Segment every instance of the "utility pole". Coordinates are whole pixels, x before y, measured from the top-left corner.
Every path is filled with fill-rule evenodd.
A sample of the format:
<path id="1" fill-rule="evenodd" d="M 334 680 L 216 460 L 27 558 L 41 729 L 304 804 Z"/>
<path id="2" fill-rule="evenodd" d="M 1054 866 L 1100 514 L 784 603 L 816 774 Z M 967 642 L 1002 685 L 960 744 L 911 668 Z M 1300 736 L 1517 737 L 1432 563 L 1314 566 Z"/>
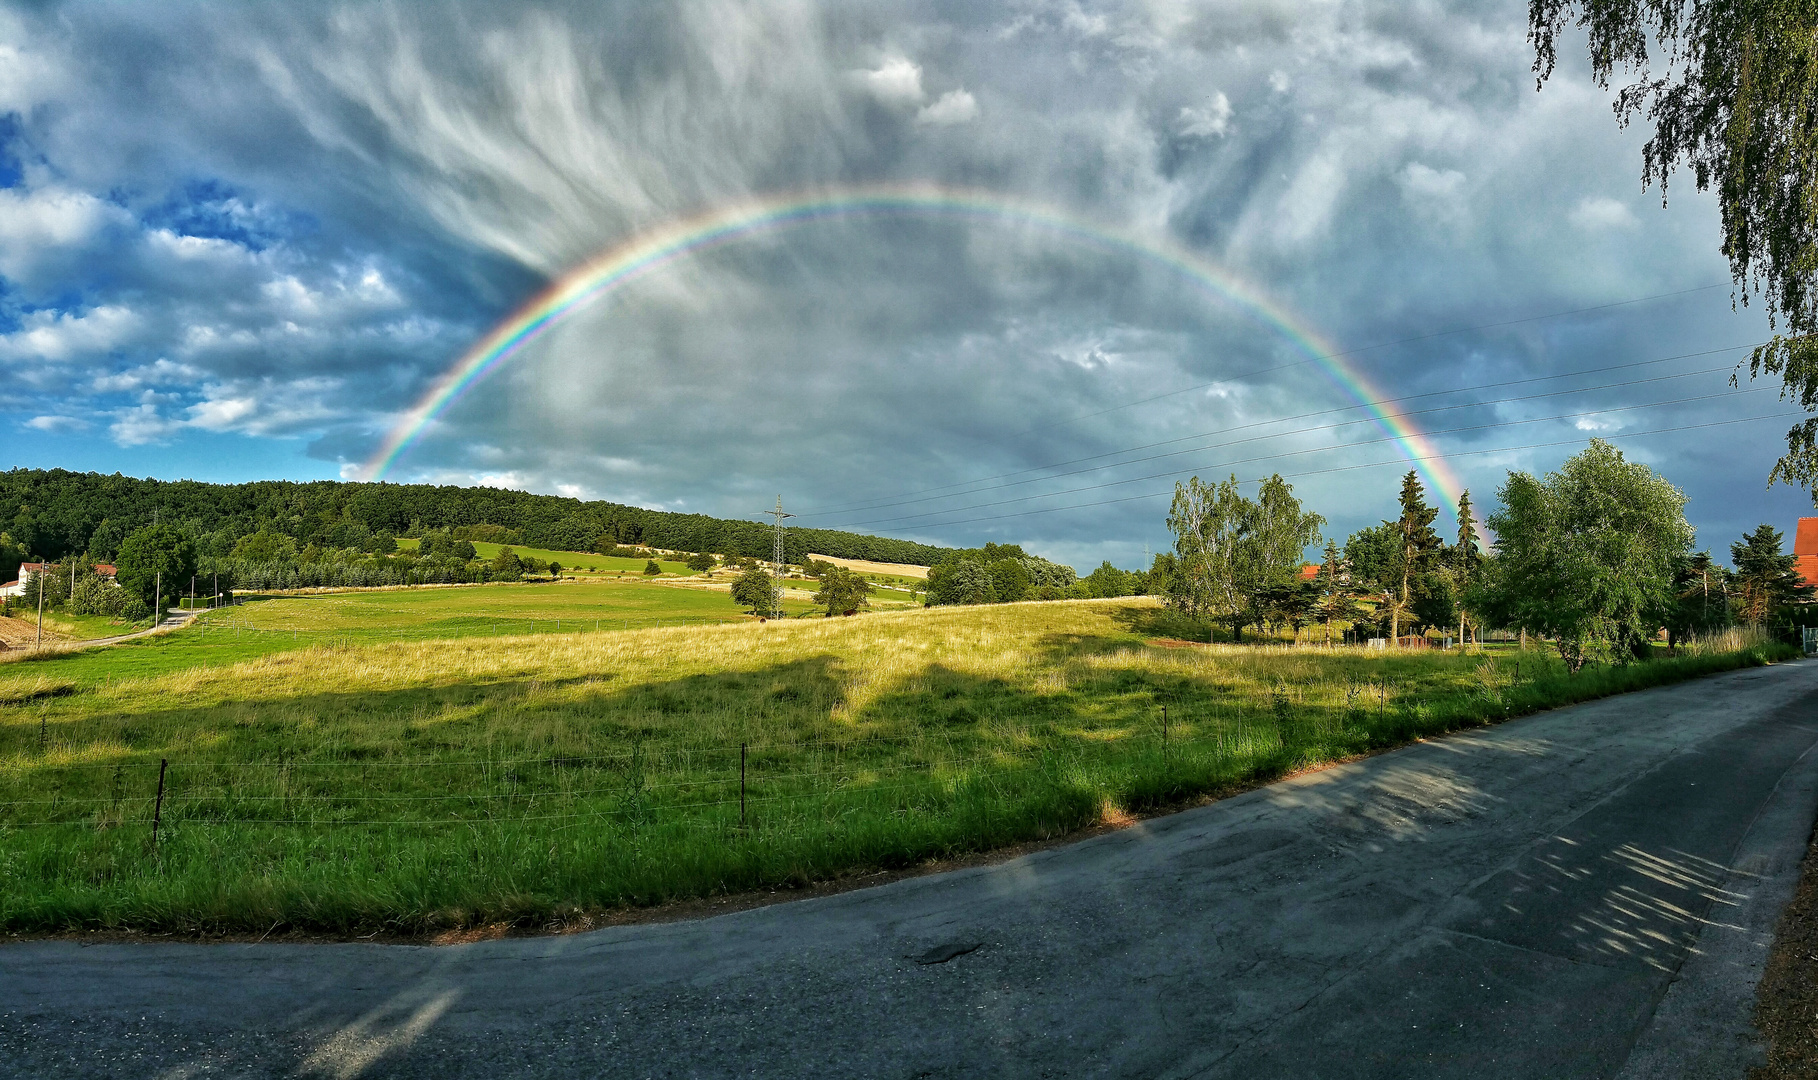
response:
<path id="1" fill-rule="evenodd" d="M 766 516 L 771 516 L 775 519 L 774 556 L 777 584 L 772 593 L 772 617 L 781 617 L 780 599 L 781 587 L 780 582 L 786 572 L 784 553 L 783 520 L 795 516 L 784 512 L 780 493 L 774 509 L 763 512 Z"/>
<path id="2" fill-rule="evenodd" d="M 37 624 L 35 644 L 34 648 L 40 648 L 42 643 L 42 616 L 43 610 L 45 566 L 42 559 L 39 564 L 39 569 L 36 575 L 38 586 Z"/>
<path id="3" fill-rule="evenodd" d="M 153 628 L 155 629 L 161 619 L 161 570 L 156 572 L 155 577 L 155 590 L 154 613 Z"/>

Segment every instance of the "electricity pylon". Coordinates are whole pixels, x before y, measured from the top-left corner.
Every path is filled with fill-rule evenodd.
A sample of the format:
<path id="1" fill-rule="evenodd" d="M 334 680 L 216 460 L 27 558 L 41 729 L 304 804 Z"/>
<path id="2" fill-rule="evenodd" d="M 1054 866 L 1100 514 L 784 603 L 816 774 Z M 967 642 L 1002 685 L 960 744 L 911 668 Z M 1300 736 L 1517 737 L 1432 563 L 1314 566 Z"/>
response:
<path id="1" fill-rule="evenodd" d="M 784 556 L 783 519 L 795 516 L 784 512 L 781 497 L 779 493 L 774 510 L 763 511 L 765 515 L 775 517 L 774 547 L 775 583 L 772 593 L 772 617 L 780 617 L 781 613 L 780 599 L 781 589 L 780 582 L 786 572 Z"/>

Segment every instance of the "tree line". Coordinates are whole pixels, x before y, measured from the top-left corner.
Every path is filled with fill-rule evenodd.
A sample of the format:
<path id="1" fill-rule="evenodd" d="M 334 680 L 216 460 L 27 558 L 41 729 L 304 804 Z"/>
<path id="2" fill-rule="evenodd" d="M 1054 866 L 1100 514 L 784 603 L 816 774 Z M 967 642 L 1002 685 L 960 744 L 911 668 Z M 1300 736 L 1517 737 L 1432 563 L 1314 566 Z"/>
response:
<path id="1" fill-rule="evenodd" d="M 431 531 L 445 531 L 465 539 L 559 550 L 600 552 L 622 544 L 766 559 L 772 552 L 774 533 L 765 524 L 500 489 L 382 483 L 261 481 L 241 484 L 166 481 L 60 470 L 14 469 L 0 474 L 0 525 L 11 546 L 0 554 L 0 572 L 13 553 L 54 561 L 75 554 L 110 560 L 133 530 L 156 523 L 173 524 L 193 542 L 200 556 L 228 557 L 240 538 L 262 532 L 289 537 L 297 549 L 346 550 L 382 555 L 383 537 L 417 537 Z M 841 531 L 794 527 L 785 531 L 786 559 L 800 564 L 810 552 L 840 557 L 930 566 L 951 550 L 910 541 Z"/>
<path id="2" fill-rule="evenodd" d="M 1741 622 L 1766 628 L 1814 623 L 1813 593 L 1782 548 L 1783 534 L 1764 523 L 1730 547 L 1732 569 L 1693 549 L 1694 533 L 1684 516 L 1685 496 L 1670 483 L 1600 439 L 1595 441 L 1545 478 L 1513 471 L 1497 492 L 1499 506 L 1483 520 L 1494 538 L 1484 546 L 1468 490 L 1457 504 L 1458 531 L 1450 543 L 1432 527 L 1438 513 L 1413 470 L 1402 481 L 1396 517 L 1352 534 L 1342 546 L 1327 538 L 1321 562 L 1309 570 L 1302 552 L 1319 539 L 1325 518 L 1306 510 L 1279 475 L 1262 482 L 1254 499 L 1243 494 L 1235 477 L 1209 486 L 1196 477 L 1178 486 L 1167 522 L 1176 539 L 1173 551 L 1156 556 L 1147 585 L 1175 609 L 1224 627 L 1234 641 L 1247 629 L 1323 627 L 1328 643 L 1336 633 L 1399 642 L 1434 631 L 1466 637 L 1494 629 L 1550 640 L 1572 670 L 1591 662 L 1620 663 L 1649 654 L 1650 642 L 1664 631 L 1670 644 Z"/>

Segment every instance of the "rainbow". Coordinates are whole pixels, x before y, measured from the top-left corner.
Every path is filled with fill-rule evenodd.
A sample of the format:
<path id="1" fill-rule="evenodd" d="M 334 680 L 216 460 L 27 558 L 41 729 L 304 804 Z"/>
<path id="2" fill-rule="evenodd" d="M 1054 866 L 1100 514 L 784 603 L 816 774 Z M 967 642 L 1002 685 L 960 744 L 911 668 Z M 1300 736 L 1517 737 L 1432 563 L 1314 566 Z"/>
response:
<path id="1" fill-rule="evenodd" d="M 561 320 L 624 286 L 701 252 L 765 234 L 829 219 L 894 215 L 943 215 L 1034 228 L 1089 247 L 1137 257 L 1166 268 L 1221 301 L 1231 303 L 1285 338 L 1351 399 L 1366 409 L 1449 512 L 1456 505 L 1463 486 L 1428 438 L 1331 345 L 1277 303 L 1219 267 L 1189 252 L 1101 227 L 1049 208 L 982 192 L 928 186 L 840 188 L 741 202 L 657 227 L 610 248 L 557 279 L 473 344 L 414 407 L 399 419 L 363 470 L 367 479 L 380 480 L 424 431 L 465 393 Z"/>

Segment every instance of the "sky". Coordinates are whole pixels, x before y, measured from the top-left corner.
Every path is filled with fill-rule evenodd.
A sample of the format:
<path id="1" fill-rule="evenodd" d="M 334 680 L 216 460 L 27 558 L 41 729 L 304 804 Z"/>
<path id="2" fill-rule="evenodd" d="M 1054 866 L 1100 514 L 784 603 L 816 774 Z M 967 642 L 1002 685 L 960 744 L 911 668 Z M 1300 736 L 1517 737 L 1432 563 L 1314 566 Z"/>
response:
<path id="1" fill-rule="evenodd" d="M 1401 477 L 1416 456 L 1440 503 L 1467 487 L 1482 513 L 1511 469 L 1546 473 L 1599 435 L 1681 487 L 1700 546 L 1720 551 L 1763 520 L 1790 532 L 1810 493 L 1765 484 L 1795 410 L 1735 365 L 1772 329 L 1731 287 L 1714 201 L 1683 176 L 1665 194 L 1640 184 L 1643 126 L 1621 127 L 1576 49 L 1537 91 L 1522 0 L 1132 0 L 1126 3 L 818 3 L 801 1 L 229 5 L 165 2 L 0 4 L 0 445 L 9 464 L 206 480 L 365 478 L 390 438 L 492 329 L 601 254 L 765 201 L 818 201 L 906 186 L 993 208 L 821 214 L 687 249 L 578 303 L 421 426 L 384 479 L 492 485 L 730 517 L 756 517 L 780 496 L 797 523 L 958 545 L 1008 541 L 1086 570 L 1105 559 L 1132 568 L 1171 543 L 1165 518 L 1178 479 L 1284 475 L 1336 540 L 1393 514 Z M 1358 396 L 1391 399 L 1416 438 L 1374 422 Z"/>

